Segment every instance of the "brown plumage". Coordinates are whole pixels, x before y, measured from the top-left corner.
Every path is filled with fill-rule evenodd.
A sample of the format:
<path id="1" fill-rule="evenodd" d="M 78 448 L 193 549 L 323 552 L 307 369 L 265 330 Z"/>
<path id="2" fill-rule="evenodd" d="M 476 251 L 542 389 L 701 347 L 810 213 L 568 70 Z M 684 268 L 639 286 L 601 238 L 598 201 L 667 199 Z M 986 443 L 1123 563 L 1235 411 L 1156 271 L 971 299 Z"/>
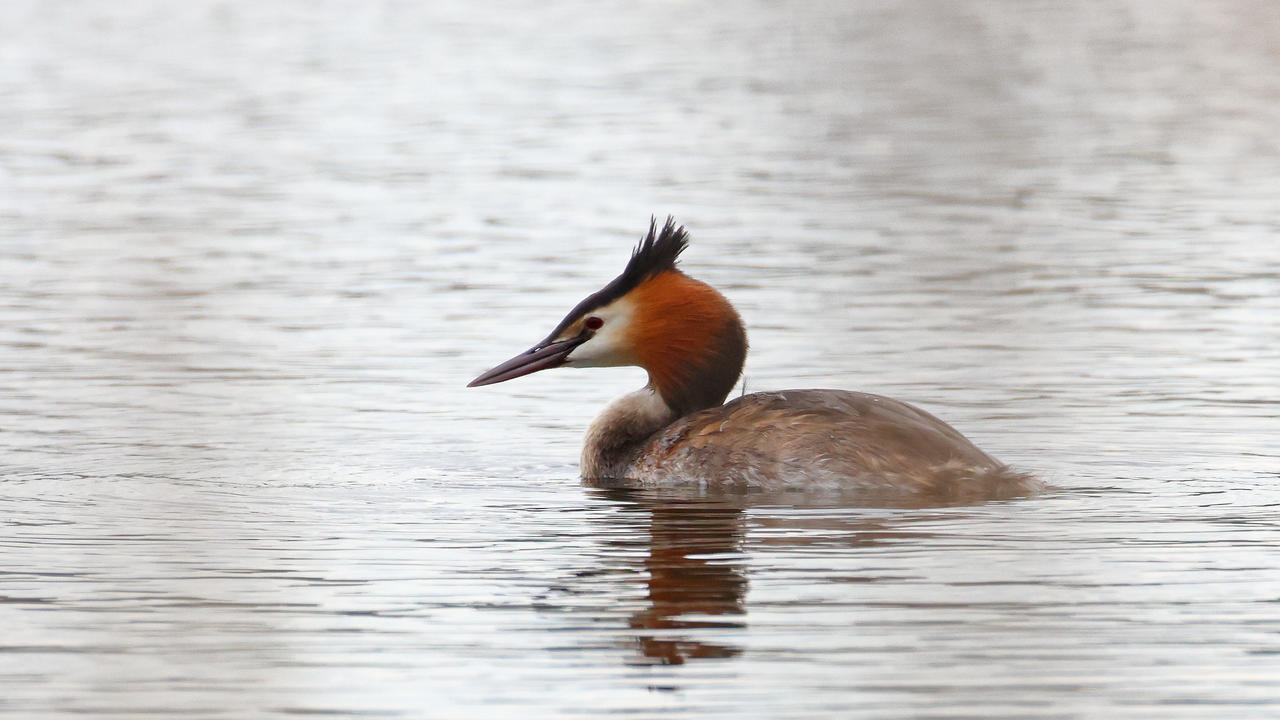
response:
<path id="1" fill-rule="evenodd" d="M 754 393 L 678 419 L 651 435 L 637 453 L 626 474 L 640 484 L 660 486 L 690 482 L 733 489 L 891 489 L 949 497 L 975 495 L 1012 496 L 1036 487 L 1034 477 L 1011 470 L 976 447 L 950 425 L 907 403 L 876 395 L 830 389 L 807 389 Z"/>
<path id="2" fill-rule="evenodd" d="M 792 390 L 750 394 L 721 405 L 741 373 L 747 348 L 745 331 L 737 313 L 719 292 L 675 269 L 675 261 L 687 242 L 687 234 L 669 218 L 660 234 L 652 224 L 622 275 L 575 307 L 543 342 L 476 378 L 471 386 L 497 383 L 551 367 L 636 365 L 649 371 L 648 385 L 613 402 L 592 424 L 584 441 L 582 476 L 591 483 L 716 489 L 887 490 L 952 497 L 1005 497 L 1034 491 L 1040 484 L 1033 476 L 1013 471 L 977 448 L 950 425 L 911 405 L 885 397 L 841 390 Z"/>

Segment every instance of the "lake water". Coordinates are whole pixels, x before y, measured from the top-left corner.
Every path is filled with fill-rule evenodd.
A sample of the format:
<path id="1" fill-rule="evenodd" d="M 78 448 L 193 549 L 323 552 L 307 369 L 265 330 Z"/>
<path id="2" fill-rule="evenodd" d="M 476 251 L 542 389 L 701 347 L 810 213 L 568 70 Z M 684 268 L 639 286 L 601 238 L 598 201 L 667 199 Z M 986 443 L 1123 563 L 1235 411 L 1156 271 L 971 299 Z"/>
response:
<path id="1" fill-rule="evenodd" d="M 1262 718 L 1280 715 L 1280 14 L 1274 2 L 743 2 L 193 2 L 8 0 L 0 11 L 0 522 L 0 716 L 19 718 L 83 717 Z M 721 288 L 745 316 L 752 342 L 747 390 L 837 386 L 898 396 L 943 416 L 1000 459 L 1041 474 L 1057 489 L 1035 498 L 954 508 L 760 497 L 730 501 L 585 489 L 576 478 L 580 434 L 601 405 L 644 382 L 640 370 L 560 371 L 467 391 L 470 378 L 541 338 L 573 303 L 615 275 L 654 213 L 690 226 L 686 271 Z"/>

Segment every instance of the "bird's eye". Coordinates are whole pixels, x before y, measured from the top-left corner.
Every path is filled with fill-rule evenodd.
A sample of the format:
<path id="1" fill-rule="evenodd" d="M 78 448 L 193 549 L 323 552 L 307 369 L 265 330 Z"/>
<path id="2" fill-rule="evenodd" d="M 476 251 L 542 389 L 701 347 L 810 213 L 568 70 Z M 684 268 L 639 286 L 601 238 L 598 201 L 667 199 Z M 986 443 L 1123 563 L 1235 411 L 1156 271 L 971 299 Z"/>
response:
<path id="1" fill-rule="evenodd" d="M 586 328 L 593 331 L 598 330 L 604 325 L 604 321 L 600 317 L 592 316 L 587 318 L 584 322 Z"/>

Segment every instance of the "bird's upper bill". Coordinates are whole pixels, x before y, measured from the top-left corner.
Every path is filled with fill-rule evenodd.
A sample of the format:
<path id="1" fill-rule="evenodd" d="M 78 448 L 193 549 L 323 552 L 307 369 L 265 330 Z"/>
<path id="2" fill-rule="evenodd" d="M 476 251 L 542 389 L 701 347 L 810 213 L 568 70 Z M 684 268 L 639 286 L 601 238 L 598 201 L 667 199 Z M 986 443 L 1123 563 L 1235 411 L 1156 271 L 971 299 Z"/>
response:
<path id="1" fill-rule="evenodd" d="M 568 339 L 539 344 L 487 371 L 470 382 L 467 387 L 474 387 L 499 383 L 542 370 L 561 366 L 567 362 L 567 356 L 576 348 L 589 338 L 580 335 Z"/>

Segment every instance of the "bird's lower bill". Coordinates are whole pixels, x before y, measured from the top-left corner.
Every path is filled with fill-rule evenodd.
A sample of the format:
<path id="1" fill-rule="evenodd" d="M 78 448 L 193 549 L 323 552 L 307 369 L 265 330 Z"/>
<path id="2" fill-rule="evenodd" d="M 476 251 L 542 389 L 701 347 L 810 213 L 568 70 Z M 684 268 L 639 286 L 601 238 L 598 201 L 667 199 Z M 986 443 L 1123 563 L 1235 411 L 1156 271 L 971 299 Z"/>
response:
<path id="1" fill-rule="evenodd" d="M 581 337 L 568 339 L 534 347 L 506 361 L 482 374 L 470 382 L 467 387 L 474 387 L 499 383 L 546 369 L 557 367 L 566 364 L 568 355 L 587 338 Z"/>

